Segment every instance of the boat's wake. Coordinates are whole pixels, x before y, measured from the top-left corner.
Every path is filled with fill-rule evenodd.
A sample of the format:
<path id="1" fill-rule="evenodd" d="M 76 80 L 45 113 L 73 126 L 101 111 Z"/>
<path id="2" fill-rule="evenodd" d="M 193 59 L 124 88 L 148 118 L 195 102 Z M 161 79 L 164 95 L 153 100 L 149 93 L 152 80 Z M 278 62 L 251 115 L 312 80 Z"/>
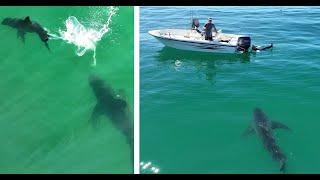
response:
<path id="1" fill-rule="evenodd" d="M 118 8 L 111 6 L 112 7 L 108 7 L 108 19 L 102 25 L 101 23 L 99 28 L 98 25 L 91 27 L 93 26 L 86 27 L 82 24 L 80 23 L 76 17 L 72 16 L 68 17 L 65 21 L 65 30 L 59 28 L 59 35 L 54 34 L 50 34 L 51 38 L 49 39 L 60 39 L 68 43 L 69 44 L 74 44 L 76 47 L 76 53 L 78 56 L 82 56 L 89 50 L 93 51 L 93 64 L 91 65 L 95 66 L 96 64 L 96 46 L 97 44 L 107 32 L 109 32 L 110 28 L 109 27 L 111 20 L 111 18 L 115 15 Z M 95 21 L 96 23 L 96 17 L 95 17 L 90 20 L 91 22 L 85 24 L 94 24 Z"/>

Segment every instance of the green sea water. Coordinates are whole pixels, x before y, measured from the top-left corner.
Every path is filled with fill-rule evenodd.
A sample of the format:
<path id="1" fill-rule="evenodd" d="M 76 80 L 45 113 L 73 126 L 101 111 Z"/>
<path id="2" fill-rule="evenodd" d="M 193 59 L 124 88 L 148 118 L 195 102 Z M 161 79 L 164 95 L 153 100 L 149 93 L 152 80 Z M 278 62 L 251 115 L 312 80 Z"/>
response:
<path id="1" fill-rule="evenodd" d="M 245 137 L 240 136 L 251 123 L 253 109 L 258 106 L 268 115 L 269 119 L 284 123 L 291 128 L 292 132 L 280 129 L 274 130 L 278 144 L 287 157 L 286 173 L 298 174 L 303 173 L 320 173 L 320 145 L 318 141 L 320 122 L 319 102 L 320 98 L 320 47 L 320 41 L 318 37 L 320 30 L 320 7 L 251 7 L 140 7 L 140 145 L 141 173 L 255 173 L 281 173 L 279 166 L 265 149 L 257 135 Z M 270 51 L 239 55 L 200 53 L 177 50 L 164 46 L 153 37 L 148 34 L 148 30 L 153 30 L 168 26 L 175 27 L 191 27 L 190 21 L 192 16 L 199 18 L 201 28 L 209 16 L 213 17 L 213 21 L 222 32 L 244 34 L 250 35 L 253 44 L 266 46 L 273 42 L 274 48 Z"/>
<path id="2" fill-rule="evenodd" d="M 96 130 L 88 121 L 96 103 L 96 99 L 88 82 L 88 74 L 95 74 L 108 83 L 115 89 L 121 89 L 125 91 L 124 95 L 133 111 L 133 52 L 133 7 L 25 7 L 0 7 L 0 19 L 30 17 L 31 21 L 36 21 L 50 31 L 52 37 L 48 42 L 52 53 L 50 53 L 35 33 L 26 33 L 24 44 L 17 36 L 17 30 L 8 26 L 0 25 L 1 46 L 0 51 L 0 137 L 0 173 L 133 173 L 133 168 L 131 162 L 130 148 L 124 136 L 115 128 L 107 117 L 101 117 L 101 122 Z M 96 65 L 93 67 L 94 55 L 95 50 Z"/>

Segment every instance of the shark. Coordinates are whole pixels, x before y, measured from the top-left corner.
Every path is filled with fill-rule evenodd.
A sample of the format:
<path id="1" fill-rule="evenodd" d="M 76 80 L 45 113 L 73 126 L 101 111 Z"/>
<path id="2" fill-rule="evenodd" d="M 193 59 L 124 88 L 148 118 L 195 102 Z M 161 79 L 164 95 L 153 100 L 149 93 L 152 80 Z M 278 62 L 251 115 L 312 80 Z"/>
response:
<path id="1" fill-rule="evenodd" d="M 282 123 L 275 121 L 269 120 L 268 116 L 259 108 L 254 108 L 253 112 L 252 125 L 247 128 L 243 134 L 244 135 L 257 134 L 259 137 L 265 148 L 271 155 L 274 161 L 275 160 L 280 166 L 280 172 L 284 173 L 286 165 L 286 156 L 279 146 L 274 135 L 273 130 L 278 128 L 282 129 L 291 130 L 288 126 Z"/>
<path id="2" fill-rule="evenodd" d="M 2 24 L 16 29 L 18 30 L 17 32 L 17 36 L 19 39 L 20 37 L 22 41 L 25 42 L 25 37 L 26 33 L 37 33 L 42 42 L 43 41 L 47 49 L 51 52 L 50 47 L 49 49 L 48 41 L 50 36 L 43 26 L 42 27 L 39 23 L 32 21 L 31 21 L 29 16 L 27 16 L 27 17 L 23 19 L 17 18 L 7 18 L 3 19 Z"/>
<path id="3" fill-rule="evenodd" d="M 125 136 L 126 140 L 130 147 L 131 151 L 131 158 L 132 166 L 133 168 L 134 156 L 134 131 L 131 118 L 132 112 L 130 107 L 127 101 L 122 97 L 118 94 L 121 94 L 120 91 L 116 92 L 112 87 L 97 76 L 91 74 L 88 79 L 97 101 L 96 105 L 93 109 L 89 122 L 95 127 L 96 127 L 100 118 L 99 117 L 103 115 L 109 118 L 114 126 Z"/>

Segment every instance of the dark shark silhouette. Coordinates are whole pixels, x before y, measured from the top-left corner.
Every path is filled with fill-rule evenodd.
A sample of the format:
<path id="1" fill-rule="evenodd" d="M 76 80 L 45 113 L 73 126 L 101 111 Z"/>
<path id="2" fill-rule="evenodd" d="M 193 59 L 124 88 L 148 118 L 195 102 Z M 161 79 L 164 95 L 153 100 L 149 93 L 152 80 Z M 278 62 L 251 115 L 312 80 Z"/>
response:
<path id="1" fill-rule="evenodd" d="M 252 50 L 255 51 L 260 51 L 273 48 L 273 44 L 272 42 L 270 46 L 263 47 L 259 47 L 254 45 L 252 45 Z"/>
<path id="2" fill-rule="evenodd" d="M 122 132 L 131 148 L 131 158 L 132 166 L 133 168 L 134 156 L 133 152 L 134 150 L 134 137 L 133 126 L 131 120 L 131 110 L 127 102 L 122 98 L 120 98 L 118 94 L 114 91 L 110 85 L 106 84 L 103 80 L 98 77 L 94 75 L 89 75 L 89 83 L 94 93 L 97 100 L 97 103 L 94 108 L 91 117 L 89 121 L 96 127 L 100 116 L 103 115 L 109 117 L 115 127 Z"/>
<path id="3" fill-rule="evenodd" d="M 286 164 L 286 157 L 277 144 L 276 140 L 273 134 L 273 129 L 280 128 L 290 130 L 287 126 L 281 123 L 274 121 L 270 121 L 265 113 L 259 108 L 255 108 L 253 112 L 252 126 L 248 127 L 246 131 L 245 131 L 243 135 L 247 135 L 255 133 L 258 134 L 259 137 L 264 145 L 265 148 L 271 153 L 272 157 L 280 166 L 280 170 L 284 173 Z"/>
<path id="4" fill-rule="evenodd" d="M 25 35 L 27 32 L 32 33 L 37 33 L 40 38 L 45 44 L 45 45 L 51 53 L 50 47 L 49 49 L 48 41 L 50 36 L 46 30 L 39 24 L 36 22 L 32 22 L 29 17 L 28 15 L 25 19 L 11 18 L 6 18 L 2 21 L 2 25 L 6 25 L 16 29 L 18 30 L 17 35 L 18 39 L 20 37 L 23 42 L 25 42 Z"/>

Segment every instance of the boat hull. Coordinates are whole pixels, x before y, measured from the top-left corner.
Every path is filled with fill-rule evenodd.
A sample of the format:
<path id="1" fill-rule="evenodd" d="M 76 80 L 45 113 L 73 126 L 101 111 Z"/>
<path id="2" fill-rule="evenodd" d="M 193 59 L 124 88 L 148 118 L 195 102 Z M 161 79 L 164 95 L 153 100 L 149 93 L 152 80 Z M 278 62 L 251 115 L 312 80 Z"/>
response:
<path id="1" fill-rule="evenodd" d="M 217 53 L 235 53 L 236 49 L 236 47 L 224 46 L 219 45 L 219 44 L 210 43 L 201 44 L 197 43 L 185 42 L 181 41 L 177 41 L 169 39 L 162 38 L 156 37 L 157 40 L 166 46 L 171 47 L 177 49 L 191 51 L 206 52 Z"/>
<path id="2" fill-rule="evenodd" d="M 161 35 L 160 31 L 155 30 L 157 31 L 149 31 L 149 34 L 156 38 L 159 42 L 166 46 L 177 49 L 191 51 L 203 52 L 216 53 L 236 53 L 237 51 L 237 46 L 235 45 L 230 44 L 226 43 L 222 43 L 215 41 L 200 40 L 195 38 L 193 39 L 181 38 L 177 38 L 173 35 Z"/>

